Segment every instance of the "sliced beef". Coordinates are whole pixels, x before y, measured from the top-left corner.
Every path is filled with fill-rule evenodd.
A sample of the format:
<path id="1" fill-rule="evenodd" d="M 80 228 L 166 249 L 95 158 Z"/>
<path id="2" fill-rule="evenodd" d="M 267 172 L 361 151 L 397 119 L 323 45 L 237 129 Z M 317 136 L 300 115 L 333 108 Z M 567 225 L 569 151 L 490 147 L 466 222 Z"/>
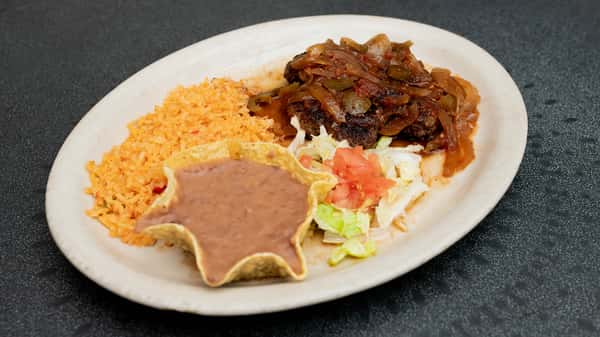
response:
<path id="1" fill-rule="evenodd" d="M 297 115 L 303 129 L 312 135 L 319 135 L 321 125 L 338 140 L 347 140 L 352 146 L 374 147 L 379 136 L 387 136 L 402 140 L 424 144 L 436 140 L 430 147 L 447 147 L 452 140 L 442 137 L 449 125 L 442 125 L 439 118 L 441 109 L 451 110 L 452 99 L 446 99 L 442 109 L 441 98 L 449 95 L 457 102 L 460 97 L 456 82 L 449 78 L 450 72 L 437 69 L 435 81 L 432 74 L 410 51 L 411 42 L 393 43 L 384 35 L 377 35 L 363 45 L 346 39 L 337 44 L 330 40 L 309 47 L 306 52 L 294 56 L 285 66 L 284 77 L 290 84 L 295 82 L 293 90 L 287 87 L 283 92 L 273 91 L 273 102 L 284 102 L 279 109 L 283 121 Z M 453 124 L 457 114 L 451 114 Z"/>
<path id="2" fill-rule="evenodd" d="M 360 145 L 366 148 L 370 148 L 374 147 L 378 139 L 379 121 L 378 117 L 373 113 L 368 112 L 359 116 L 349 115 L 348 116 L 345 123 L 337 124 L 332 127 L 334 136 L 337 139 L 346 139 L 352 147 Z"/>
<path id="3" fill-rule="evenodd" d="M 309 135 L 320 135 L 320 125 L 325 127 L 328 133 L 332 134 L 334 138 L 342 140 L 348 140 L 349 144 L 353 146 L 361 145 L 366 148 L 373 147 L 377 141 L 380 121 L 375 112 L 371 111 L 357 116 L 348 114 L 344 123 L 334 123 L 330 118 L 327 113 L 322 110 L 318 101 L 313 99 L 309 99 L 298 102 L 290 103 L 287 111 L 290 116 L 295 116 L 299 119 L 300 125 Z"/>
<path id="4" fill-rule="evenodd" d="M 299 70 L 295 69 L 291 67 L 291 63 L 295 60 L 305 55 L 307 53 L 303 53 L 296 55 L 292 60 L 287 63 L 284 72 L 284 77 L 288 82 L 289 83 L 300 82 L 301 80 L 299 76 Z"/>
<path id="5" fill-rule="evenodd" d="M 297 102 L 290 103 L 287 109 L 288 115 L 293 116 L 295 115 L 299 120 L 301 128 L 311 135 L 319 135 L 321 125 L 325 126 L 328 131 L 330 131 L 332 123 L 327 114 L 321 109 L 319 101 L 311 99 L 308 99 Z"/>

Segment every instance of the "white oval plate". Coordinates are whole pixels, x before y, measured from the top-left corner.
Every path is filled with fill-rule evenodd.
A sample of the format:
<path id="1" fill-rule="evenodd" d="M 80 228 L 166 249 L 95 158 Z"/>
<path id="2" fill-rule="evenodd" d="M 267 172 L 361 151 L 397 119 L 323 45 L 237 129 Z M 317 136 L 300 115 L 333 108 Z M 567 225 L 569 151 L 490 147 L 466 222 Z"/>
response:
<path id="1" fill-rule="evenodd" d="M 118 86 L 91 109 L 69 135 L 56 158 L 49 177 L 46 195 L 47 220 L 54 240 L 65 255 L 80 271 L 103 287 L 128 299 L 154 307 L 210 315 L 234 315 L 279 311 L 339 298 L 375 286 L 399 276 L 424 263 L 449 247 L 477 225 L 502 197 L 516 173 L 524 152 L 527 130 L 527 114 L 520 92 L 510 76 L 494 58 L 475 44 L 450 32 L 424 24 L 392 18 L 346 15 L 299 18 L 263 23 L 215 36 L 178 51 L 146 67 Z M 84 166 L 89 159 L 99 160 L 104 152 L 125 139 L 127 123 L 153 110 L 153 106 L 161 103 L 167 92 L 179 84 L 188 85 L 215 76 L 245 77 L 303 51 L 309 45 L 331 38 L 336 40 L 345 35 L 361 42 L 382 31 L 395 41 L 412 40 L 415 44 L 412 51 L 427 64 L 449 68 L 471 82 L 479 89 L 481 96 L 479 127 L 475 139 L 477 158 L 466 170 L 454 177 L 449 185 L 431 192 L 411 213 L 413 225 L 407 234 L 397 234 L 391 243 L 381 248 L 377 256 L 357 263 L 348 261 L 336 268 L 327 267 L 322 256 L 309 256 L 310 266 L 308 279 L 300 282 L 241 283 L 218 289 L 206 288 L 177 249 L 143 248 L 131 247 L 109 237 L 104 227 L 83 214 L 93 203 L 83 191 L 90 184 Z"/>

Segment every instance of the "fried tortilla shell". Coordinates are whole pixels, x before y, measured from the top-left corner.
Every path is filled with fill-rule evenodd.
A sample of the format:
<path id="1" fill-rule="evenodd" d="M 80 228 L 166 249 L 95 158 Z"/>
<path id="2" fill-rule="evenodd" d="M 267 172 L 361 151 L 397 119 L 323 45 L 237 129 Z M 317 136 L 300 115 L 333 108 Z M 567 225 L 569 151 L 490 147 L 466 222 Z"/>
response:
<path id="1" fill-rule="evenodd" d="M 175 223 L 156 224 L 145 228 L 142 232 L 180 247 L 194 254 L 196 266 L 200 272 L 205 283 L 210 286 L 217 287 L 232 281 L 259 279 L 269 277 L 284 277 L 288 276 L 295 280 L 303 280 L 308 272 L 301 244 L 311 224 L 319 200 L 325 199 L 326 194 L 336 185 L 336 179 L 332 174 L 315 172 L 305 169 L 287 149 L 277 144 L 260 142 L 250 143 L 233 140 L 227 140 L 198 146 L 178 153 L 166 161 L 163 169 L 168 181 L 167 187 L 146 212 L 148 214 L 169 206 L 177 196 L 177 182 L 175 175 L 176 170 L 199 164 L 221 159 L 243 159 L 266 165 L 275 166 L 287 171 L 297 180 L 308 187 L 308 209 L 305 219 L 298 227 L 291 239 L 297 254 L 301 262 L 301 272 L 294 271 L 286 260 L 279 255 L 271 252 L 258 252 L 247 256 L 237 261 L 234 266 L 230 268 L 223 278 L 211 281 L 203 268 L 203 249 L 194 234 L 183 225 Z"/>

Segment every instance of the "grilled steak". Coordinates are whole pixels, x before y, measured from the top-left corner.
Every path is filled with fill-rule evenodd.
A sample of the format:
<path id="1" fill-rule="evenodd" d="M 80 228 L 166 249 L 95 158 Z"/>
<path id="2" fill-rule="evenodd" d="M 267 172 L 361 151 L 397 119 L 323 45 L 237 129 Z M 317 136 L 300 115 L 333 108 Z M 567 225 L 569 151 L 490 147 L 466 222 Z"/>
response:
<path id="1" fill-rule="evenodd" d="M 275 120 L 285 120 L 295 116 L 299 119 L 300 125 L 309 135 L 319 135 L 321 125 L 337 140 L 346 140 L 353 146 L 373 147 L 380 136 L 389 136 L 395 139 L 423 144 L 427 150 L 450 149 L 456 153 L 460 143 L 470 144 L 470 140 L 458 139 L 469 136 L 473 128 L 472 123 L 467 121 L 467 116 L 477 115 L 476 108 L 479 98 L 476 91 L 468 82 L 454 78 L 448 70 L 436 68 L 429 72 L 411 52 L 411 42 L 393 43 L 382 33 L 362 44 L 343 37 L 338 45 L 330 40 L 312 46 L 288 62 L 283 75 L 290 85 L 252 97 L 249 103 L 249 109 L 261 117 L 278 112 L 285 117 L 271 116 Z M 265 109 L 266 105 L 275 104 L 278 108 Z M 467 88 L 472 95 L 467 97 Z"/>

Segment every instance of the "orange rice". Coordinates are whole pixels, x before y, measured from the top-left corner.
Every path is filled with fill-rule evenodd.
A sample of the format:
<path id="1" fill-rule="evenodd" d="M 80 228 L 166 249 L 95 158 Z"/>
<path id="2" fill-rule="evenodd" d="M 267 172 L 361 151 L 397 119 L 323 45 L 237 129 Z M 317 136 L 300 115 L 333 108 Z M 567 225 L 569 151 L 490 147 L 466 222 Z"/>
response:
<path id="1" fill-rule="evenodd" d="M 165 99 L 162 105 L 155 107 L 154 111 L 128 124 L 129 136 L 124 142 L 105 153 L 100 164 L 90 160 L 87 164 L 91 185 L 85 192 L 94 197 L 94 207 L 86 212 L 91 217 L 97 219 L 108 229 L 111 236 L 120 238 L 125 243 L 136 245 L 149 245 L 155 243 L 152 238 L 134 232 L 135 221 L 150 205 L 166 185 L 166 180 L 162 171 L 162 163 L 173 154 L 190 147 L 209 142 L 230 138 L 239 139 L 243 141 L 276 141 L 275 135 L 270 131 L 273 120 L 250 116 L 246 107 L 249 93 L 242 83 L 226 79 L 215 79 L 188 87 L 177 87 Z"/>

